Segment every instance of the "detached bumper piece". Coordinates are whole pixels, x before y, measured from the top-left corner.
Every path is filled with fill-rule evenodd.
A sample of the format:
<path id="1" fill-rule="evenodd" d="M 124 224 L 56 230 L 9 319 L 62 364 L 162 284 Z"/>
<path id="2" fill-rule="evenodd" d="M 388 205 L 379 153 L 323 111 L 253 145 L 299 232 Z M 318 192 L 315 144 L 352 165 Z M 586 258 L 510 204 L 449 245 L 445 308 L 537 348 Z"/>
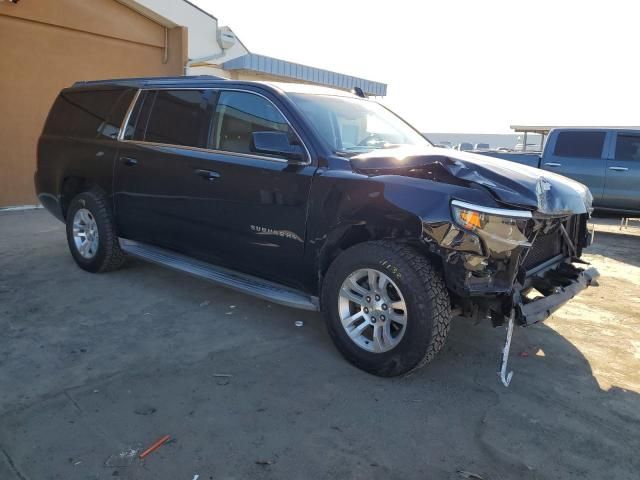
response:
<path id="1" fill-rule="evenodd" d="M 531 286 L 544 295 L 531 300 L 523 298 L 521 303 L 515 307 L 517 319 L 521 325 L 528 326 L 545 320 L 556 310 L 583 290 L 592 285 L 596 286 L 599 273 L 597 269 L 592 267 L 585 270 L 576 267 L 566 262 L 556 269 L 546 271 L 544 275 L 532 277 L 529 281 Z"/>

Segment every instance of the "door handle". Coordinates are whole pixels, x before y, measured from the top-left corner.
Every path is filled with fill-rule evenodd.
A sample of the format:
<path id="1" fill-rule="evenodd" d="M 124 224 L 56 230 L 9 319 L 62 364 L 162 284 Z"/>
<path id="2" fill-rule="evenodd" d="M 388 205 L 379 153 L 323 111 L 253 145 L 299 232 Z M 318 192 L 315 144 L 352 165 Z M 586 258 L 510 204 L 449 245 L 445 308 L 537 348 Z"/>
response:
<path id="1" fill-rule="evenodd" d="M 194 174 L 201 177 L 202 178 L 207 180 L 212 181 L 221 177 L 220 173 L 219 173 L 215 171 L 200 169 L 194 169 Z"/>
<path id="2" fill-rule="evenodd" d="M 124 165 L 129 166 L 134 166 L 138 165 L 138 160 L 130 157 L 121 157 L 121 160 Z"/>
<path id="3" fill-rule="evenodd" d="M 559 167 L 563 165 L 561 163 L 553 162 L 548 162 L 543 164 L 550 167 Z"/>
<path id="4" fill-rule="evenodd" d="M 626 171 L 628 171 L 628 169 L 627 167 L 613 166 L 614 167 L 609 167 L 609 170 L 621 172 Z"/>

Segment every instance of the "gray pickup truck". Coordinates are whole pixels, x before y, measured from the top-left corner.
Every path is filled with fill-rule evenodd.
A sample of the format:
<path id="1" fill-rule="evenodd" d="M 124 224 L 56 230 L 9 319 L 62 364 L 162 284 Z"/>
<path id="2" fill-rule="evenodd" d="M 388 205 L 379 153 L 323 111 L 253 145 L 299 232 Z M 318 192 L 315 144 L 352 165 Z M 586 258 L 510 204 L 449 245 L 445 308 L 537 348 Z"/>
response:
<path id="1" fill-rule="evenodd" d="M 542 154 L 519 153 L 479 152 L 492 156 L 551 171 L 571 178 L 587 186 L 591 191 L 593 198 L 593 206 L 596 210 L 635 214 L 640 213 L 640 130 L 575 128 L 573 129 L 555 129 L 550 132 Z"/>

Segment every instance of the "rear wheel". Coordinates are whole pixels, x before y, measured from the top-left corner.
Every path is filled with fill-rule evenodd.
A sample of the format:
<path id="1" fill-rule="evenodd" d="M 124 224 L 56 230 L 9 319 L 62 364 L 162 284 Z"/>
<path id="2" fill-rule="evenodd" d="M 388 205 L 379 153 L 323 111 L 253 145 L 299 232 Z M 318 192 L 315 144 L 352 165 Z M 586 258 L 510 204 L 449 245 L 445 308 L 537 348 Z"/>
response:
<path id="1" fill-rule="evenodd" d="M 385 241 L 357 245 L 342 253 L 332 264 L 323 283 L 322 306 L 330 334 L 337 347 L 346 359 L 358 367 L 372 374 L 383 376 L 393 376 L 405 374 L 430 362 L 442 347 L 449 329 L 451 314 L 448 293 L 441 275 L 425 257 L 410 247 Z"/>
<path id="2" fill-rule="evenodd" d="M 120 248 L 115 230 L 112 213 L 107 200 L 103 194 L 97 191 L 92 190 L 78 194 L 73 198 L 68 208 L 66 217 L 67 221 L 66 228 L 68 245 L 71 253 L 78 266 L 90 272 L 105 272 L 117 269 L 123 264 L 125 256 Z"/>

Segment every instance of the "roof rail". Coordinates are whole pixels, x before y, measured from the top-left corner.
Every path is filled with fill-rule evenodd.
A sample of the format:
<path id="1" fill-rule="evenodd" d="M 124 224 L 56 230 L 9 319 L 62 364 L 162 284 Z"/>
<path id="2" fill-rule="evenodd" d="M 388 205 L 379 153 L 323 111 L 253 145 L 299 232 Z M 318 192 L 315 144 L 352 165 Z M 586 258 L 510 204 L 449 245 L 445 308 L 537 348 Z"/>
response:
<path id="1" fill-rule="evenodd" d="M 227 80 L 226 78 L 212 75 L 195 75 L 191 76 L 168 76 L 146 77 L 117 78 L 111 79 L 92 80 L 84 81 L 78 81 L 73 84 L 73 87 L 112 84 L 138 84 L 147 85 L 157 83 L 200 80 Z"/>

